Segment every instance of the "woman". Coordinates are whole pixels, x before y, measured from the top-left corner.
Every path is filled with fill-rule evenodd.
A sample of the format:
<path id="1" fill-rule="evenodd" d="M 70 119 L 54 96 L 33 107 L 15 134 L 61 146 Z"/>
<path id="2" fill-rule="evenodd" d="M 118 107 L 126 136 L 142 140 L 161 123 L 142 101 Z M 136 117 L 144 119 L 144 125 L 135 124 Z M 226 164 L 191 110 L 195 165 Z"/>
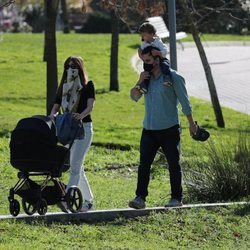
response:
<path id="1" fill-rule="evenodd" d="M 63 112 L 71 112 L 73 118 L 79 121 L 82 121 L 84 130 L 84 138 L 76 138 L 74 141 L 70 151 L 70 176 L 66 191 L 72 186 L 78 186 L 83 196 L 83 203 L 80 212 L 85 212 L 93 208 L 93 195 L 89 184 L 85 174 L 83 164 L 85 156 L 91 144 L 93 135 L 93 131 L 91 115 L 95 101 L 95 90 L 93 82 L 88 80 L 87 72 L 86 72 L 82 57 L 71 56 L 64 62 L 64 69 L 60 85 L 57 91 L 56 99 L 50 114 L 52 118 L 57 114 L 60 108 L 62 108 Z M 62 211 L 66 212 L 67 210 L 62 207 L 63 204 L 61 204 Z"/>

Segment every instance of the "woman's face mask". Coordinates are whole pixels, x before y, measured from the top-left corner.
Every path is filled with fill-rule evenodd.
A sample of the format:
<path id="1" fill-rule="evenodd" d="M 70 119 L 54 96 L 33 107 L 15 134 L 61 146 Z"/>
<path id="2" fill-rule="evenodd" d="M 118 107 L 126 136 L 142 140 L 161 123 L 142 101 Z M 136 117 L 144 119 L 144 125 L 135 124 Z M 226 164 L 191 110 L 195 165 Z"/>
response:
<path id="1" fill-rule="evenodd" d="M 78 69 L 74 69 L 70 68 L 68 69 L 67 70 L 67 79 L 71 81 L 75 80 L 78 75 L 79 71 Z"/>

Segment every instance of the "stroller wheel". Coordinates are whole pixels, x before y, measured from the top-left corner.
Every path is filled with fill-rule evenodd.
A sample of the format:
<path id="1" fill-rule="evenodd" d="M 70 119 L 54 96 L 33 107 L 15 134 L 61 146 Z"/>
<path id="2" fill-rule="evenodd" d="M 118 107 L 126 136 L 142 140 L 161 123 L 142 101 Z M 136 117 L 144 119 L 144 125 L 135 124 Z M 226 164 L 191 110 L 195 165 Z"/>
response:
<path id="1" fill-rule="evenodd" d="M 41 215 L 45 215 L 47 211 L 47 203 L 45 199 L 40 199 L 37 203 L 37 210 L 40 216 Z"/>
<path id="2" fill-rule="evenodd" d="M 9 206 L 9 210 L 11 215 L 13 216 L 17 216 L 19 214 L 20 210 L 20 203 L 15 199 L 14 199 L 10 201 Z"/>
<path id="3" fill-rule="evenodd" d="M 66 200 L 68 208 L 72 213 L 78 213 L 81 208 L 83 200 L 81 192 L 79 188 L 77 187 L 70 187 L 67 192 L 66 196 Z"/>
<path id="4" fill-rule="evenodd" d="M 30 203 L 26 201 L 27 200 L 23 198 L 22 201 L 22 206 L 25 213 L 29 215 L 33 215 L 36 211 L 37 210 L 36 203 L 34 204 L 35 203 Z"/>

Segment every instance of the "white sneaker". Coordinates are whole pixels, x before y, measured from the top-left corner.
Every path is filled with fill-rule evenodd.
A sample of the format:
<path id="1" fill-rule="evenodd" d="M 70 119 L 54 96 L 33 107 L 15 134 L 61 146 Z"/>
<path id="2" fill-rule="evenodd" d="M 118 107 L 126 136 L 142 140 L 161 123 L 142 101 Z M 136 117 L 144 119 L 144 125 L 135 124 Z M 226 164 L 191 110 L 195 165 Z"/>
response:
<path id="1" fill-rule="evenodd" d="M 179 207 L 183 205 L 182 201 L 180 201 L 174 198 L 171 198 L 167 204 L 166 203 L 165 207 Z"/>
<path id="2" fill-rule="evenodd" d="M 86 212 L 94 209 L 93 202 L 92 202 L 85 200 L 82 205 L 81 210 L 80 208 L 79 212 Z"/>

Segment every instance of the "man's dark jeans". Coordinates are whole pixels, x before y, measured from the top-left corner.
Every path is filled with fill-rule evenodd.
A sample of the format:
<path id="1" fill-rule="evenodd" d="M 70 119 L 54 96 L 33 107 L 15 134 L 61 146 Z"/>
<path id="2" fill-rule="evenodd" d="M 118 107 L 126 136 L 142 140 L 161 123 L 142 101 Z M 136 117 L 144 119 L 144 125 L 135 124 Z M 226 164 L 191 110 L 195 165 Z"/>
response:
<path id="1" fill-rule="evenodd" d="M 141 138 L 140 147 L 140 163 L 138 171 L 138 177 L 136 195 L 144 198 L 145 199 L 148 194 L 148 186 L 150 178 L 150 171 L 151 165 L 154 159 L 158 149 L 161 147 L 166 157 L 169 167 L 170 180 L 171 190 L 171 197 L 181 201 L 182 199 L 182 172 L 181 167 L 179 163 L 179 146 L 180 138 L 179 125 L 176 125 L 170 128 L 162 130 L 149 130 L 143 129 Z"/>

